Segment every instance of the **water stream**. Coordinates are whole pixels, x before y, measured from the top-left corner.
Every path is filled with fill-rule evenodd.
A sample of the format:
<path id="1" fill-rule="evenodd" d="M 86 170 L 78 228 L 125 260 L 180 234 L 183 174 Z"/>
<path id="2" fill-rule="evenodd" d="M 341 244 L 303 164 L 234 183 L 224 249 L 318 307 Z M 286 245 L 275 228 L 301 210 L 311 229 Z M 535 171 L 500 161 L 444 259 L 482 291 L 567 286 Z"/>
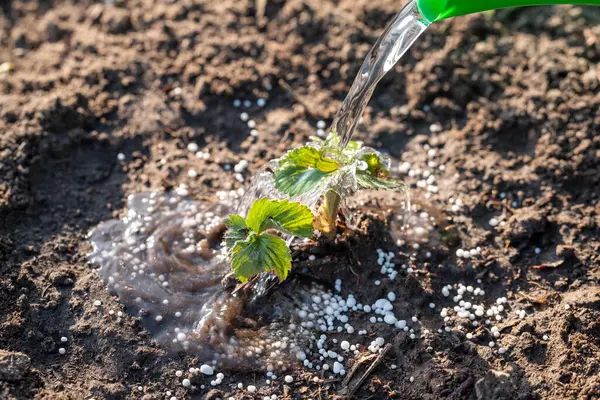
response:
<path id="1" fill-rule="evenodd" d="M 428 23 L 418 10 L 417 1 L 411 0 L 387 26 L 382 34 L 367 55 L 340 109 L 335 117 L 330 130 L 337 132 L 341 138 L 340 146 L 343 148 L 348 144 L 369 101 L 377 84 L 381 79 L 398 61 L 427 27 Z"/>

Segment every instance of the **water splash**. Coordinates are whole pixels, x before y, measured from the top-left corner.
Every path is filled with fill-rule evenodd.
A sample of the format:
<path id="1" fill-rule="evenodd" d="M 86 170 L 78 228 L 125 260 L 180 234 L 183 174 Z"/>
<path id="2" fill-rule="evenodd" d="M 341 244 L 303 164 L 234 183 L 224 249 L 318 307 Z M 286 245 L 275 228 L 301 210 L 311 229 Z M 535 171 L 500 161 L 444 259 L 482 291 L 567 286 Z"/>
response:
<path id="1" fill-rule="evenodd" d="M 355 79 L 351 88 L 335 118 L 330 129 L 337 132 L 341 137 L 340 147 L 344 148 L 349 142 L 378 82 L 398 61 L 419 36 L 424 32 L 428 25 L 426 20 L 419 12 L 416 0 L 411 0 L 387 26 L 366 57 Z"/>
<path id="2" fill-rule="evenodd" d="M 266 335 L 258 324 L 253 325 L 248 321 L 239 321 L 246 299 L 242 294 L 234 295 L 223 287 L 222 280 L 230 270 L 221 241 L 225 228 L 221 218 L 231 212 L 238 197 L 236 192 L 220 195 L 221 200 L 211 204 L 199 202 L 174 194 L 143 193 L 129 196 L 126 217 L 121 220 L 110 220 L 99 225 L 90 235 L 94 250 L 90 256 L 91 260 L 100 266 L 99 273 L 109 291 L 117 295 L 130 313 L 140 316 L 147 328 L 164 348 L 176 351 L 182 350 L 204 355 L 220 364 L 239 363 L 241 359 L 247 362 L 249 355 L 255 356 L 257 342 L 268 340 L 278 328 Z"/>
<path id="3" fill-rule="evenodd" d="M 311 279 L 304 279 L 298 274 L 271 291 L 276 279 L 269 275 L 262 275 L 250 290 L 234 292 L 233 287 L 225 283 L 230 270 L 221 241 L 224 228 L 221 220 L 233 210 L 240 197 L 239 192 L 219 193 L 219 200 L 211 203 L 195 201 L 179 194 L 142 193 L 128 196 L 127 215 L 122 220 L 110 220 L 101 224 L 89 234 L 94 249 L 89 258 L 99 266 L 99 275 L 111 293 L 116 295 L 129 313 L 140 317 L 145 327 L 163 348 L 172 352 L 182 351 L 200 356 L 203 361 L 223 368 L 257 370 L 274 369 L 285 370 L 311 347 L 316 338 L 312 323 L 303 322 L 299 310 L 308 310 L 315 296 L 332 296 L 331 292 Z"/>

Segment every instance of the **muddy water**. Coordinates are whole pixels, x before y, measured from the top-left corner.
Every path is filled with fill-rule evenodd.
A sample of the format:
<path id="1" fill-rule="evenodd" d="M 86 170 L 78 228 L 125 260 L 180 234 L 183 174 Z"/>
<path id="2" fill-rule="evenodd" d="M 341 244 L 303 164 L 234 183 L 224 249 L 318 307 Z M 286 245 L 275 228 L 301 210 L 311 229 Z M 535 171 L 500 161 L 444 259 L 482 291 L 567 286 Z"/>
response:
<path id="1" fill-rule="evenodd" d="M 275 283 L 267 276 L 258 281 L 251 290 L 232 293 L 233 289 L 221 283 L 230 270 L 221 241 L 223 231 L 222 218 L 231 212 L 239 199 L 237 193 L 221 194 L 220 200 L 211 204 L 194 201 L 175 194 L 140 193 L 128 197 L 127 214 L 123 219 L 106 221 L 91 232 L 90 239 L 94 247 L 91 260 L 99 266 L 99 274 L 110 292 L 117 295 L 129 313 L 139 316 L 146 327 L 163 348 L 176 352 L 183 351 L 202 356 L 203 360 L 223 367 L 236 368 L 285 368 L 301 349 L 306 349 L 308 342 L 314 338 L 312 330 L 301 327 L 297 311 L 308 307 L 312 296 L 324 293 L 324 289 L 311 282 L 303 282 L 301 278 L 290 280 L 273 292 L 268 289 Z"/>
<path id="2" fill-rule="evenodd" d="M 353 331 L 352 324 L 362 321 L 353 321 L 355 313 L 362 313 L 359 296 L 351 294 L 341 295 L 341 286 L 334 289 L 309 277 L 304 278 L 299 270 L 281 284 L 270 274 L 262 275 L 249 286 L 240 289 L 229 276 L 231 270 L 221 241 L 224 230 L 221 220 L 241 202 L 239 192 L 219 193 L 219 200 L 208 202 L 195 201 L 176 193 L 167 194 L 143 193 L 129 196 L 126 215 L 123 219 L 106 221 L 91 232 L 90 239 L 94 248 L 89 258 L 99 266 L 99 274 L 109 291 L 118 297 L 128 313 L 139 317 L 146 328 L 163 348 L 172 352 L 183 352 L 199 356 L 202 363 L 209 363 L 221 368 L 237 370 L 285 370 L 299 359 L 309 368 L 323 363 L 323 344 L 318 345 L 323 333 Z M 418 234 L 417 241 L 424 239 L 431 228 L 430 216 L 422 214 L 414 224 L 424 226 Z M 409 241 L 415 236 L 411 230 L 396 229 L 404 224 L 399 217 L 392 225 L 392 231 Z M 394 280 L 397 270 L 387 270 L 382 272 Z M 260 186 L 252 190 L 255 195 L 260 191 Z"/>

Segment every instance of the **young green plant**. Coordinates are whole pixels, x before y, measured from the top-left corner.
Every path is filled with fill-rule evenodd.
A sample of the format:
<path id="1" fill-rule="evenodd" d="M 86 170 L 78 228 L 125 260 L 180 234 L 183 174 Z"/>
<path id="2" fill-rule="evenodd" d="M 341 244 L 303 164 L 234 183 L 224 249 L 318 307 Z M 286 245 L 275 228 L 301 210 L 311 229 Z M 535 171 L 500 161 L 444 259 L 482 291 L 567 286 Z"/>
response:
<path id="1" fill-rule="evenodd" d="M 281 282 L 286 279 L 291 269 L 291 252 L 286 242 L 279 234 L 307 238 L 313 234 L 313 215 L 309 208 L 302 204 L 285 200 L 277 201 L 263 198 L 254 201 L 245 219 L 238 215 L 231 215 L 224 221 L 228 228 L 224 238 L 228 249 L 234 274 L 240 281 L 245 282 L 252 277 L 262 272 L 274 272 Z"/>
<path id="2" fill-rule="evenodd" d="M 333 131 L 326 139 L 312 138 L 312 142 L 304 146 L 289 152 L 279 160 L 274 172 L 275 187 L 293 200 L 303 201 L 308 198 L 317 199 L 322 199 L 316 222 L 317 228 L 329 237 L 335 236 L 337 215 L 346 198 L 361 189 L 399 189 L 406 190 L 406 186 L 400 181 L 389 176 L 390 159 L 371 148 L 363 147 L 362 143 L 357 141 L 351 141 L 344 149 L 340 149 L 340 137 Z"/>
<path id="3" fill-rule="evenodd" d="M 245 218 L 239 215 L 231 215 L 224 221 L 228 227 L 225 238 L 234 273 L 242 282 L 262 272 L 273 272 L 282 281 L 287 277 L 291 268 L 291 252 L 282 235 L 308 238 L 313 234 L 315 226 L 328 237 L 335 237 L 337 217 L 340 208 L 344 208 L 345 199 L 360 189 L 407 189 L 402 182 L 389 176 L 389 159 L 373 149 L 364 146 L 359 142 L 351 141 L 344 149 L 340 149 L 340 139 L 334 131 L 324 140 L 312 137 L 312 142 L 302 147 L 291 151 L 277 161 L 273 176 L 275 188 L 291 200 L 271 200 L 265 197 L 253 202 Z M 320 201 L 318 216 L 314 217 L 309 207 L 315 206 Z"/>

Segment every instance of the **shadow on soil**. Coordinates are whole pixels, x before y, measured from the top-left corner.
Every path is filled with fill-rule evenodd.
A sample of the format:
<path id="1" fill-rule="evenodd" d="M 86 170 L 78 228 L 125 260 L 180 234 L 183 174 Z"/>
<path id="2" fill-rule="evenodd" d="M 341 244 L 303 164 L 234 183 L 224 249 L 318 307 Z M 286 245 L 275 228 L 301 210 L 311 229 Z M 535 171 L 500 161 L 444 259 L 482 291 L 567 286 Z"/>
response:
<path id="1" fill-rule="evenodd" d="M 124 197 L 121 187 L 127 180 L 127 174 L 121 169 L 117 154 L 124 150 L 145 152 L 140 138 L 122 141 L 117 147 L 83 132 L 73 135 L 66 134 L 49 134 L 43 138 L 35 137 L 27 139 L 27 156 L 22 169 L 22 178 L 27 182 L 26 201 L 21 208 L 0 210 L 0 244 L 5 245 L 0 252 L 0 316 L 0 349 L 24 353 L 31 359 L 31 369 L 22 379 L 7 388 L 0 383 L 0 394 L 4 390 L 20 398 L 31 398 L 41 390 L 41 375 L 48 373 L 63 374 L 61 365 L 69 362 L 69 355 L 59 355 L 58 347 L 67 347 L 71 341 L 71 330 L 76 320 L 83 312 L 82 307 L 77 307 L 78 297 L 73 295 L 77 290 L 79 272 L 88 268 L 86 263 L 87 245 L 85 238 L 88 231 L 100 221 L 111 218 L 113 211 L 121 208 Z M 128 346 L 124 341 L 113 348 L 124 350 Z M 61 336 L 68 336 L 69 343 L 60 343 Z M 98 333 L 91 336 L 98 341 Z"/>

